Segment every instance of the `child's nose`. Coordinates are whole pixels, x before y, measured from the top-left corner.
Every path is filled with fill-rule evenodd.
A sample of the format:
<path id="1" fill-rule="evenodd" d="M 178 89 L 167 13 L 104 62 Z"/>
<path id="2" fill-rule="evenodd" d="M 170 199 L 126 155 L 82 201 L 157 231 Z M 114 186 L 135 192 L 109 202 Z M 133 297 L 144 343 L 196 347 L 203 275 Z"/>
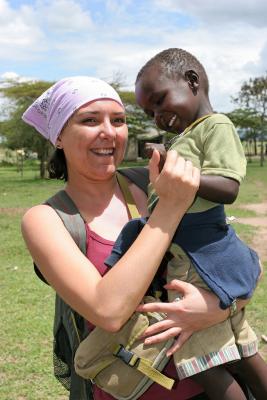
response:
<path id="1" fill-rule="evenodd" d="M 160 124 L 161 120 L 161 113 L 159 111 L 155 111 L 154 114 L 154 118 L 155 124 L 158 126 L 162 124 Z"/>

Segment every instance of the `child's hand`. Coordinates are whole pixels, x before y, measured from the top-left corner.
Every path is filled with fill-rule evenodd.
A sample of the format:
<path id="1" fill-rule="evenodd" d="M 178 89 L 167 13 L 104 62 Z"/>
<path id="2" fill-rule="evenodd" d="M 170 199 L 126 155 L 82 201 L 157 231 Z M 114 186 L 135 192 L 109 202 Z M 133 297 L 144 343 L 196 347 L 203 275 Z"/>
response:
<path id="1" fill-rule="evenodd" d="M 199 187 L 200 177 L 200 173 L 199 169 L 193 166 L 191 161 L 186 160 L 182 157 L 174 150 L 168 150 L 166 160 L 163 168 L 160 174 L 158 166 L 160 158 L 160 153 L 155 149 L 149 162 L 149 173 L 150 181 L 159 198 L 158 204 L 163 202 L 165 207 L 169 208 L 169 212 L 185 212 L 193 202 L 197 191 Z"/>
<path id="2" fill-rule="evenodd" d="M 137 311 L 142 312 L 162 312 L 166 314 L 166 318 L 160 322 L 151 325 L 145 332 L 143 336 L 145 344 L 159 343 L 172 337 L 176 338 L 174 345 L 168 351 L 168 356 L 177 351 L 194 332 L 204 329 L 221 322 L 228 318 L 229 310 L 222 310 L 219 306 L 219 299 L 211 292 L 196 287 L 188 283 L 177 280 L 173 280 L 169 284 L 165 285 L 165 289 L 177 291 L 177 295 L 182 296 L 182 300 L 169 303 L 159 302 L 143 304 L 138 306 Z"/>
<path id="3" fill-rule="evenodd" d="M 153 154 L 154 150 L 157 150 L 160 155 L 160 160 L 158 165 L 159 171 L 159 173 L 162 169 L 164 165 L 167 155 L 167 153 L 164 144 L 158 143 L 145 143 L 145 152 L 148 158 L 151 159 Z"/>

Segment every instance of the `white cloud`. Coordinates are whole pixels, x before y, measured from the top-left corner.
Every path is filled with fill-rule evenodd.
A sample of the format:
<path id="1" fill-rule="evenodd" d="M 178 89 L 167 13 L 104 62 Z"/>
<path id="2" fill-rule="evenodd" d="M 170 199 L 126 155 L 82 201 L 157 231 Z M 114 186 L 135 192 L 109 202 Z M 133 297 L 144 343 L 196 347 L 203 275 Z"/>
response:
<path id="1" fill-rule="evenodd" d="M 3 80 L 9 80 L 13 81 L 11 80 L 17 81 L 20 77 L 17 73 L 10 71 L 11 72 L 6 72 L 1 75 L 0 74 L 0 79 Z"/>
<path id="2" fill-rule="evenodd" d="M 236 0 L 235 1 L 229 0 L 218 1 L 210 0 L 197 1 L 171 0 L 154 0 L 155 5 L 162 8 L 188 15 L 188 14 L 206 24 L 217 25 L 218 23 L 227 25 L 233 23 L 249 24 L 257 26 L 266 26 L 267 4 L 266 0 L 256 0 L 252 1 Z"/>
<path id="3" fill-rule="evenodd" d="M 113 13 L 121 14 L 121 13 L 126 11 L 127 6 L 129 6 L 132 2 L 132 0 L 124 0 L 120 2 L 117 0 L 106 0 L 105 3 L 106 9 Z"/>
<path id="4" fill-rule="evenodd" d="M 29 55 L 43 50 L 44 46 L 44 35 L 40 28 L 36 25 L 34 12 L 29 6 L 22 6 L 18 12 L 10 7 L 6 0 L 0 0 L 0 58 L 14 60 L 19 60 L 26 59 Z"/>
<path id="5" fill-rule="evenodd" d="M 15 72 L 11 71 L 8 71 L 0 75 L 0 82 L 11 82 L 9 81 L 22 82 L 35 81 L 36 79 L 32 77 L 30 77 L 22 76 Z"/>
<path id="6" fill-rule="evenodd" d="M 89 12 L 82 8 L 80 4 L 76 1 L 72 0 L 58 0 L 56 1 L 50 0 L 48 1 L 38 1 L 36 6 L 36 10 L 38 14 L 40 19 L 43 23 L 45 27 L 50 29 L 58 33 L 77 33 L 88 30 L 93 27 L 93 23 Z"/>
<path id="7" fill-rule="evenodd" d="M 18 9 L 12 8 L 6 0 L 0 0 L 0 58 L 21 61 L 29 61 L 41 56 L 53 48 L 53 40 L 58 38 L 62 40 L 62 35 L 70 33 L 80 34 L 81 32 L 88 31 L 92 28 L 93 24 L 89 13 L 82 9 L 81 5 L 73 0 L 59 0 L 55 2 L 51 0 L 47 1 L 38 1 L 32 5 L 23 5 Z"/>
<path id="8" fill-rule="evenodd" d="M 229 111 L 234 107 L 230 98 L 239 91 L 241 84 L 252 76 L 263 74 L 267 69 L 266 57 L 267 53 L 267 24 L 266 20 L 267 8 L 267 2 L 260 0 L 249 2 L 225 0 L 217 3 L 211 0 L 185 2 L 181 0 L 153 0 L 155 6 L 159 7 L 158 12 L 165 10 L 180 12 L 194 22 L 185 27 L 166 26 L 153 29 L 153 35 L 159 38 L 157 47 L 141 50 L 139 54 L 140 66 L 158 52 L 166 48 L 175 47 L 183 48 L 195 55 L 203 64 L 208 73 L 211 87 L 210 93 L 212 102 L 215 108 L 222 111 Z"/>
<path id="9" fill-rule="evenodd" d="M 38 75 L 41 79 L 60 78 L 64 75 L 93 74 L 99 77 L 111 79 L 115 71 L 120 71 L 126 75 L 128 85 L 132 88 L 138 71 L 146 61 L 158 52 L 169 47 L 181 47 L 191 52 L 203 63 L 209 75 L 211 90 L 211 98 L 215 108 L 222 111 L 233 108 L 229 98 L 238 92 L 243 81 L 255 76 L 262 74 L 266 71 L 267 45 L 267 4 L 266 0 L 256 0 L 252 2 L 225 0 L 217 3 L 212 0 L 193 1 L 173 0 L 154 0 L 140 1 L 127 0 L 120 2 L 114 0 L 96 1 L 91 3 L 84 0 L 37 0 L 33 3 L 27 2 L 16 8 L 11 6 L 12 1 L 0 0 L 0 65 L 8 65 L 7 70 L 16 70 L 12 64 L 19 61 L 17 72 L 20 75 L 19 64 L 29 65 L 29 75 L 35 75 L 38 70 L 43 71 Z M 53 72 L 48 77 L 48 70 Z M 32 73 L 31 66 L 35 68 Z"/>

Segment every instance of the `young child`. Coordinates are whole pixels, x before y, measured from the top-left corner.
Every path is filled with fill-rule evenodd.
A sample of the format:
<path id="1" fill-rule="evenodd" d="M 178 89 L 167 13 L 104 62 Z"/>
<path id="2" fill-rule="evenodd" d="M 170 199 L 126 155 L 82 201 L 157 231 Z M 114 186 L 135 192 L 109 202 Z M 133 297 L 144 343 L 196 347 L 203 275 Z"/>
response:
<path id="1" fill-rule="evenodd" d="M 257 352 L 257 338 L 245 319 L 245 311 L 236 312 L 236 298 L 251 298 L 260 274 L 259 256 L 238 238 L 232 227 L 227 224 L 223 204 L 230 204 L 236 199 L 239 189 L 239 185 L 245 175 L 246 161 L 241 143 L 232 123 L 226 116 L 214 113 L 209 98 L 209 85 L 207 75 L 204 68 L 194 56 L 184 50 L 173 48 L 159 53 L 145 64 L 138 74 L 136 81 L 136 100 L 145 112 L 152 117 L 159 128 L 177 134 L 170 148 L 178 151 L 180 155 L 189 160 L 201 170 L 201 181 L 198 195 L 182 221 L 174 236 L 169 252 L 172 257 L 167 266 L 167 280 L 180 279 L 214 292 L 219 297 L 221 308 L 230 308 L 230 317 L 227 321 L 205 330 L 193 334 L 180 350 L 173 355 L 179 379 L 192 377 L 203 386 L 209 397 L 216 400 L 223 399 L 233 400 L 246 398 L 238 383 L 232 379 L 227 370 L 229 363 L 235 361 L 238 371 L 257 399 L 267 399 L 267 366 Z M 122 231 L 107 262 L 112 267 L 135 239 L 145 223 L 144 219 L 130 221 Z M 149 210 L 152 210 L 157 200 L 157 194 L 150 187 Z M 167 294 L 170 302 L 178 299 L 170 290 Z"/>

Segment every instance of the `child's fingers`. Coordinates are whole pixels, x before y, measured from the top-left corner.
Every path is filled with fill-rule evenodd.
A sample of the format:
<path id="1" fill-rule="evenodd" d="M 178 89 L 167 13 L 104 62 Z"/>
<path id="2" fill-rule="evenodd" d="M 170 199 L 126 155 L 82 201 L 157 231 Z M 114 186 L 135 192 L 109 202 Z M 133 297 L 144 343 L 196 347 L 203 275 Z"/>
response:
<path id="1" fill-rule="evenodd" d="M 170 173 L 174 170 L 173 169 L 177 167 L 177 161 L 179 164 L 179 158 L 178 153 L 174 150 L 169 150 L 167 153 L 166 160 L 164 164 L 163 169 L 162 171 L 165 173 Z"/>
<path id="2" fill-rule="evenodd" d="M 173 320 L 167 319 L 167 318 L 159 322 L 153 324 L 149 326 L 141 336 L 143 338 L 156 335 L 156 334 L 161 333 L 166 330 L 174 327 L 174 325 Z M 177 327 L 175 327 L 180 331 L 182 329 Z"/>
<path id="3" fill-rule="evenodd" d="M 166 313 L 173 312 L 176 307 L 177 309 L 177 303 L 173 304 L 173 302 L 169 303 L 161 302 L 150 302 L 152 303 L 141 304 L 138 306 L 136 310 L 140 312 L 161 312 Z"/>
<path id="4" fill-rule="evenodd" d="M 168 357 L 172 355 L 180 349 L 183 345 L 189 338 L 192 334 L 194 332 L 181 332 L 178 337 L 177 339 L 174 343 L 168 350 L 166 354 Z"/>
<path id="5" fill-rule="evenodd" d="M 183 296 L 191 289 L 191 285 L 189 283 L 176 279 L 174 279 L 168 283 L 164 285 L 164 288 L 170 290 L 174 290 L 178 292 Z"/>
<path id="6" fill-rule="evenodd" d="M 178 328 L 169 328 L 169 329 L 156 335 L 149 337 L 148 337 L 144 340 L 144 344 L 147 345 L 149 345 L 159 343 L 176 337 L 180 332 Z"/>
<path id="7" fill-rule="evenodd" d="M 152 155 L 149 161 L 149 178 L 151 183 L 153 184 L 156 180 L 159 174 L 159 167 L 160 155 L 158 151 L 156 150 L 154 150 Z"/>

